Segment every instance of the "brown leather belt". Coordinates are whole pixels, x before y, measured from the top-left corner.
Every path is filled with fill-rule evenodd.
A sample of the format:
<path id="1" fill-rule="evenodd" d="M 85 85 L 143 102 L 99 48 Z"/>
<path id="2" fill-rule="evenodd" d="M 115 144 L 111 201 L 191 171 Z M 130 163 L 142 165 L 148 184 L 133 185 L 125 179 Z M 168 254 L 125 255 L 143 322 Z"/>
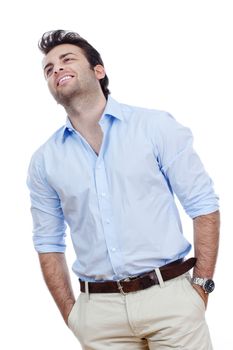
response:
<path id="1" fill-rule="evenodd" d="M 121 292 L 123 294 L 134 292 L 148 288 L 154 285 L 160 284 L 158 278 L 154 270 L 147 272 L 142 274 L 135 277 L 129 277 L 125 279 L 118 281 L 92 282 L 88 282 L 88 289 L 89 293 L 117 293 Z M 167 281 L 177 277 L 187 272 L 194 267 L 196 262 L 196 258 L 190 258 L 187 260 L 180 259 L 168 264 L 163 266 L 159 268 L 163 281 Z M 81 292 L 85 292 L 85 282 L 80 280 L 80 288 Z"/>

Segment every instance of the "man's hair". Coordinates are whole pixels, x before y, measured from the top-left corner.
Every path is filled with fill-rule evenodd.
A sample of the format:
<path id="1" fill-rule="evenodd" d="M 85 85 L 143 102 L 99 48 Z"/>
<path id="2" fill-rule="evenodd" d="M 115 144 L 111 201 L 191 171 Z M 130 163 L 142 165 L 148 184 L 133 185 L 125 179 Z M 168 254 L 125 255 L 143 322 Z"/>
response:
<path id="1" fill-rule="evenodd" d="M 53 31 L 49 31 L 44 33 L 39 41 L 38 45 L 40 50 L 46 55 L 55 47 L 62 44 L 70 44 L 75 45 L 82 49 L 82 50 L 92 69 L 99 64 L 104 66 L 102 59 L 98 51 L 92 46 L 83 38 L 77 33 L 69 31 L 61 30 L 55 30 Z M 109 80 L 106 74 L 104 78 L 100 79 L 100 83 L 103 93 L 107 99 L 110 92 L 108 88 Z"/>

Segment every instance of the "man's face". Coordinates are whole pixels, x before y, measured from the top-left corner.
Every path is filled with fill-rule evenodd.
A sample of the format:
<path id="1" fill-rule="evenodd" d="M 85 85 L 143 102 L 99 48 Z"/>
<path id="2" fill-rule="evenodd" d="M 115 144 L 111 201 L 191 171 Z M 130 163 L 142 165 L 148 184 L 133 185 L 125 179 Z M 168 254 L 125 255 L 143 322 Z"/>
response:
<path id="1" fill-rule="evenodd" d="M 55 47 L 44 57 L 43 64 L 44 74 L 48 84 L 49 90 L 58 103 L 65 105 L 69 104 L 73 97 L 87 96 L 101 90 L 99 82 L 105 75 L 104 66 L 98 65 L 93 68 L 91 68 L 89 63 L 84 54 L 81 48 L 71 44 L 63 44 Z"/>

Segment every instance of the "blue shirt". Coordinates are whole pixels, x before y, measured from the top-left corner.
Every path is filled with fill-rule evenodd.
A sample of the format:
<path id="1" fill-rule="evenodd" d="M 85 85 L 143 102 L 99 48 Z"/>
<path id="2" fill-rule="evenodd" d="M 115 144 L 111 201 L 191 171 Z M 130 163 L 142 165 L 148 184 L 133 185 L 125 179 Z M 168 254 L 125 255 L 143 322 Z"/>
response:
<path id="1" fill-rule="evenodd" d="M 61 128 L 43 145 L 34 153 L 29 167 L 28 182 L 31 198 L 31 210 L 34 224 L 33 239 L 36 250 L 40 253 L 65 251 L 66 224 L 68 224 L 77 260 L 73 263 L 73 270 L 81 279 L 90 281 L 101 280 L 116 280 L 147 271 L 187 255 L 191 248 L 190 243 L 184 237 L 178 211 L 174 199 L 175 193 L 188 215 L 192 218 L 218 210 L 218 198 L 214 192 L 212 182 L 205 170 L 198 156 L 192 148 L 192 135 L 189 129 L 181 125 L 167 112 L 140 108 L 118 103 L 109 96 L 105 110 L 99 122 L 104 134 L 100 152 L 98 156 L 80 133 L 75 130 L 68 119 L 66 125 Z"/>

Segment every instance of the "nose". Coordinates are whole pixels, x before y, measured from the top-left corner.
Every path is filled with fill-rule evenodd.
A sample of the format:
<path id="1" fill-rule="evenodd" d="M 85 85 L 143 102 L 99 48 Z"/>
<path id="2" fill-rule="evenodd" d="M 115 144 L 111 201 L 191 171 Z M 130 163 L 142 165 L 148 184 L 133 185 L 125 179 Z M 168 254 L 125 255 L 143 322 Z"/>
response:
<path id="1" fill-rule="evenodd" d="M 59 71 L 63 71 L 65 69 L 61 67 L 55 67 L 54 69 L 54 73 L 57 74 L 58 74 Z"/>

